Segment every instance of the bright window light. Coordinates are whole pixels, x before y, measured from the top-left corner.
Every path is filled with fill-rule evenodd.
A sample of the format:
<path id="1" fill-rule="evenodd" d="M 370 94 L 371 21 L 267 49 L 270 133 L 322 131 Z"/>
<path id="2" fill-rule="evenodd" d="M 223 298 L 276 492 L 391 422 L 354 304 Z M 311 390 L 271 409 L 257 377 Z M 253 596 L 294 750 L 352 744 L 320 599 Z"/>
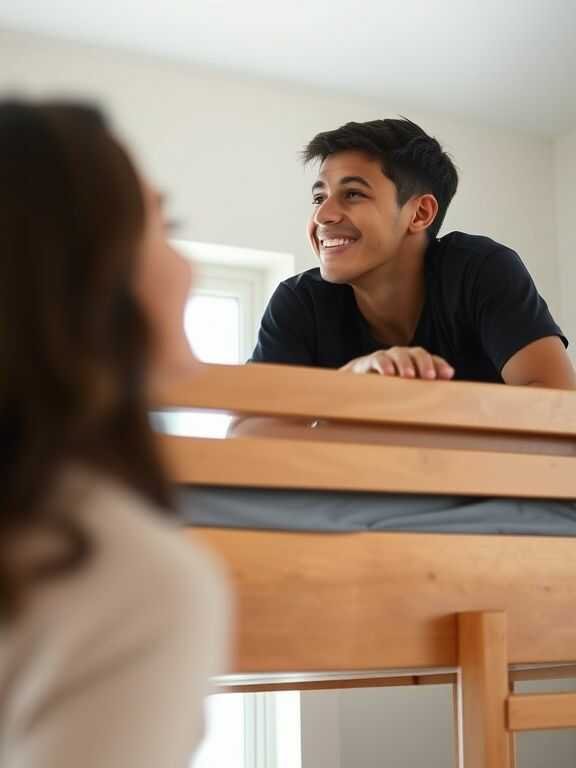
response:
<path id="1" fill-rule="evenodd" d="M 275 704 L 276 714 L 276 768 L 302 768 L 300 692 L 295 691 L 274 693 L 276 700 Z"/>
<path id="2" fill-rule="evenodd" d="M 189 768 L 255 768 L 245 765 L 244 756 L 245 752 L 244 735 L 244 696 L 240 694 L 225 694 L 208 697 L 206 707 L 206 737 Z"/>
<path id="3" fill-rule="evenodd" d="M 189 301 L 185 315 L 185 328 L 187 337 L 197 357 L 204 362 L 211 363 L 236 364 L 240 362 L 240 304 L 238 298 L 231 296 L 203 294 L 194 297 Z"/>
<path id="4" fill-rule="evenodd" d="M 198 358 L 206 363 L 233 364 L 240 364 L 241 330 L 241 308 L 239 298 L 235 296 L 212 294 L 206 292 L 196 295 L 188 302 L 184 320 L 186 335 L 191 346 Z M 224 414 L 191 412 L 174 415 L 170 431 L 183 436 L 192 435 L 199 437 L 225 438 L 232 418 Z"/>
<path id="5" fill-rule="evenodd" d="M 239 296 L 200 292 L 189 301 L 185 312 L 184 325 L 188 340 L 197 357 L 204 362 L 223 364 L 237 364 L 241 362 L 242 331 L 241 316 L 242 309 Z M 160 429 L 174 435 L 216 438 L 225 438 L 232 418 L 225 414 L 193 412 L 163 413 L 157 420 L 161 425 Z"/>
<path id="6" fill-rule="evenodd" d="M 221 694 L 210 697 L 206 707 L 207 721 L 206 738 L 189 768 L 302 768 L 300 697 L 299 692 L 273 692 L 250 694 Z"/>

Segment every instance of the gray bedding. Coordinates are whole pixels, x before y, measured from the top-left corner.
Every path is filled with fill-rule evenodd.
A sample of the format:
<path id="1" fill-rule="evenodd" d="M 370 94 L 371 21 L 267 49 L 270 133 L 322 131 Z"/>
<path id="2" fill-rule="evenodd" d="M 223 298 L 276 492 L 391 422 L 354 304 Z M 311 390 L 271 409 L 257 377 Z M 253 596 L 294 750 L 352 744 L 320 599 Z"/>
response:
<path id="1" fill-rule="evenodd" d="M 321 532 L 387 531 L 486 534 L 576 536 L 576 503 L 536 500 L 486 499 L 481 498 L 333 492 L 206 488 L 187 487 L 178 490 L 179 515 L 183 523 L 203 527 Z"/>

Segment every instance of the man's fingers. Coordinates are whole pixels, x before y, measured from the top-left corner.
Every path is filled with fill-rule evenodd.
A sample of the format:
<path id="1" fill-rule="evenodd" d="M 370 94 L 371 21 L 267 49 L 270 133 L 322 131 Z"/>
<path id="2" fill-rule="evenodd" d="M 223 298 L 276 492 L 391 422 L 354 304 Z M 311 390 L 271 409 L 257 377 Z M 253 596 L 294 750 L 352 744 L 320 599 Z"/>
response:
<path id="1" fill-rule="evenodd" d="M 418 373 L 419 378 L 432 380 L 437 378 L 437 372 L 433 358 L 427 351 L 421 348 L 412 348 L 410 351 Z"/>
<path id="2" fill-rule="evenodd" d="M 370 356 L 371 362 L 372 360 L 371 370 L 382 375 L 389 376 L 394 376 L 399 375 L 395 362 L 387 352 L 381 351 L 383 352 L 377 352 Z"/>
<path id="3" fill-rule="evenodd" d="M 413 348 L 410 351 L 416 365 L 418 372 L 420 378 L 430 380 L 439 379 L 448 380 L 454 377 L 454 369 L 442 358 L 436 355 L 432 355 L 422 348 Z"/>
<path id="4" fill-rule="evenodd" d="M 381 350 L 365 356 L 354 359 L 340 368 L 341 371 L 359 374 L 374 373 L 387 376 L 396 376 L 409 379 L 418 378 L 429 380 L 439 379 L 444 380 L 452 379 L 454 375 L 454 369 L 445 360 L 438 356 L 432 355 L 422 348 L 408 348 L 394 347 L 387 350 Z"/>
<path id="5" fill-rule="evenodd" d="M 438 377 L 439 378 L 445 380 L 449 380 L 454 377 L 455 371 L 453 367 L 442 358 L 437 356 L 432 356 L 434 361 Z"/>
<path id="6" fill-rule="evenodd" d="M 357 358 L 351 361 L 347 364 L 339 369 L 340 371 L 358 374 L 364 374 L 376 372 L 380 372 L 374 370 L 372 356 L 362 356 L 364 357 Z"/>
<path id="7" fill-rule="evenodd" d="M 414 378 L 417 374 L 417 369 L 408 349 L 394 347 L 381 354 L 385 354 L 394 364 L 398 376 L 406 378 Z"/>

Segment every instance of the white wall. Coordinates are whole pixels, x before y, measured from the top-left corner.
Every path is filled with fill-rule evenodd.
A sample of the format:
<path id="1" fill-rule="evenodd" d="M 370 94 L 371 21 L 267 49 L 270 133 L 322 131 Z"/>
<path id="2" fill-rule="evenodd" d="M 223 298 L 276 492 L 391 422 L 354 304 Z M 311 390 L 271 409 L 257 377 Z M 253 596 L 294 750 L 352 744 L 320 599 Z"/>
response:
<path id="1" fill-rule="evenodd" d="M 453 733 L 454 710 L 452 704 L 452 686 L 412 686 L 394 688 L 354 689 L 340 692 L 341 768 L 383 768 L 448 768 L 455 764 L 455 741 Z"/>
<path id="2" fill-rule="evenodd" d="M 189 239 L 294 253 L 298 271 L 313 265 L 304 234 L 309 207 L 309 179 L 298 161 L 298 151 L 319 130 L 334 128 L 346 121 L 395 115 L 395 104 L 382 101 L 209 74 L 177 62 L 167 62 L 147 56 L 60 43 L 29 35 L 0 31 L 0 89 L 25 87 L 34 93 L 60 91 L 94 95 L 111 108 L 120 126 L 134 143 L 156 180 L 174 197 L 176 213 L 188 222 L 183 235 Z M 416 113 L 409 114 L 445 144 L 461 169 L 461 186 L 444 227 L 493 236 L 520 251 L 553 309 L 559 310 L 560 289 L 556 261 L 553 164 L 554 154 L 552 142 L 526 135 L 488 130 L 447 116 Z"/>
<path id="3" fill-rule="evenodd" d="M 305 692 L 301 696 L 303 760 L 302 768 L 418 768 L 448 768 L 456 765 L 455 756 L 454 712 L 451 686 L 422 685 L 402 687 Z M 517 764 L 522 768 L 540 768 L 547 765 L 557 768 L 572 768 L 576 763 L 576 740 L 572 730 L 526 732 L 516 737 Z M 517 693 L 574 692 L 575 680 L 549 680 L 516 684 Z"/>
<path id="4" fill-rule="evenodd" d="M 338 691 L 309 691 L 301 694 L 301 732 L 302 754 L 302 768 L 345 768 L 341 761 L 340 728 L 340 696 Z M 357 765 L 363 765 L 364 748 L 358 756 Z"/>
<path id="5" fill-rule="evenodd" d="M 572 354 L 576 360 L 576 227 L 574 223 L 574 204 L 576 197 L 576 132 L 557 140 L 555 147 L 556 192 L 556 223 L 558 235 L 559 251 L 559 267 L 562 278 L 561 283 L 561 292 L 562 312 L 565 331 L 573 341 Z"/>

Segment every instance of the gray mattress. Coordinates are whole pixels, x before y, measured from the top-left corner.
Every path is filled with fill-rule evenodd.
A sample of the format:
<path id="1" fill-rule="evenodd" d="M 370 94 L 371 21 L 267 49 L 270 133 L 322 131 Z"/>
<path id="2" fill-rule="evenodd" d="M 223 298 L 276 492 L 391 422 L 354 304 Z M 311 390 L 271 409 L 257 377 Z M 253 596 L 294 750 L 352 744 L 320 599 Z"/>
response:
<path id="1" fill-rule="evenodd" d="M 185 487 L 178 490 L 179 515 L 184 524 L 206 527 L 321 532 L 383 531 L 527 535 L 576 536 L 576 503 L 538 500 L 482 499 L 484 498 L 335 492 Z"/>

